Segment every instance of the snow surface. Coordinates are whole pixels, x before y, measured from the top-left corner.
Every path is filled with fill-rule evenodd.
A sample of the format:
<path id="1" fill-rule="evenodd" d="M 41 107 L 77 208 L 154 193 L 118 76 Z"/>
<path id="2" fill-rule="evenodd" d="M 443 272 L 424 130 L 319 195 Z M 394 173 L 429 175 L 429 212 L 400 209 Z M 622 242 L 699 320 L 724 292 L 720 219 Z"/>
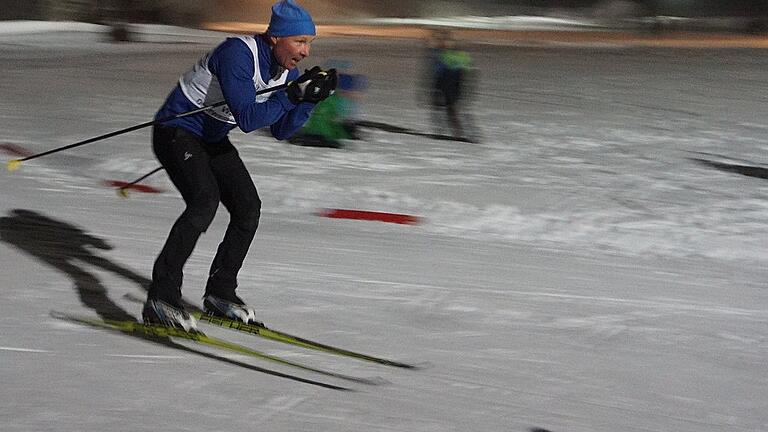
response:
<path id="1" fill-rule="evenodd" d="M 604 26 L 597 22 L 583 17 L 576 18 L 518 15 L 516 16 L 460 16 L 440 18 L 375 18 L 356 20 L 352 22 L 367 24 L 434 26 L 441 26 L 455 28 L 487 29 L 496 30 L 547 30 L 554 29 L 571 31 L 588 29 L 594 30 Z"/>
<path id="2" fill-rule="evenodd" d="M 131 180 L 156 167 L 147 129 L 24 163 L 19 171 L 0 173 L 0 384 L 0 423 L 3 431 L 175 431 L 198 430 L 331 431 L 525 431 L 538 426 L 555 432 L 620 431 L 768 431 L 768 296 L 765 265 L 768 240 L 768 190 L 764 179 L 713 168 L 767 167 L 765 72 L 768 62 L 762 51 L 615 47 L 539 47 L 468 45 L 481 75 L 471 108 L 481 132 L 479 144 L 444 141 L 372 129 L 345 150 L 298 147 L 259 134 L 232 134 L 264 201 L 261 227 L 241 274 L 239 291 L 272 327 L 352 349 L 428 366 L 419 371 L 400 370 L 324 355 L 210 328 L 209 332 L 273 354 L 344 374 L 383 378 L 391 384 L 373 387 L 351 383 L 356 392 L 337 392 L 52 318 L 51 310 L 94 316 L 139 316 L 141 305 L 128 297 L 142 296 L 154 258 L 184 204 L 163 173 L 145 181 L 167 192 L 119 198 L 102 180 Z M 149 120 L 183 70 L 218 41 L 209 35 L 150 36 L 141 44 L 110 44 L 96 31 L 0 34 L 0 141 L 39 152 Z M 416 41 L 376 39 L 318 39 L 307 65 L 346 59 L 371 82 L 363 102 L 362 119 L 432 133 L 428 112 L 418 99 L 422 48 Z M 208 266 L 228 219 L 223 209 L 186 266 L 185 298 L 199 303 Z M 408 213 L 425 218 L 423 225 L 411 226 L 320 218 L 315 213 L 325 207 Z M 259 367 L 341 385 L 351 384 L 266 362 L 218 353 Z"/>

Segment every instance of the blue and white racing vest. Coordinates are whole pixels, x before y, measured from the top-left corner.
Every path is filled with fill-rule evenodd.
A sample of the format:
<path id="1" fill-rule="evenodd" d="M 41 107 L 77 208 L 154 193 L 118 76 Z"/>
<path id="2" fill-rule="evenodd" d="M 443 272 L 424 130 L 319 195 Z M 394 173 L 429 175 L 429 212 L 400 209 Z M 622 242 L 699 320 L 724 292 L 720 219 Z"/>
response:
<path id="1" fill-rule="evenodd" d="M 209 61 L 213 51 L 206 53 L 188 72 L 183 74 L 179 80 L 179 86 L 184 95 L 198 108 L 216 103 L 224 99 L 219 81 L 209 68 Z M 259 63 L 258 46 L 253 36 L 242 36 L 237 38 L 241 40 L 249 47 L 253 56 L 254 69 L 253 74 L 253 85 L 257 92 L 267 88 L 282 84 L 286 82 L 289 71 L 285 70 L 275 79 L 271 79 L 266 83 L 262 78 Z M 205 113 L 219 121 L 234 125 L 236 122 L 227 104 L 204 111 Z M 268 92 L 256 96 L 255 102 L 261 103 L 267 100 L 274 92 Z"/>

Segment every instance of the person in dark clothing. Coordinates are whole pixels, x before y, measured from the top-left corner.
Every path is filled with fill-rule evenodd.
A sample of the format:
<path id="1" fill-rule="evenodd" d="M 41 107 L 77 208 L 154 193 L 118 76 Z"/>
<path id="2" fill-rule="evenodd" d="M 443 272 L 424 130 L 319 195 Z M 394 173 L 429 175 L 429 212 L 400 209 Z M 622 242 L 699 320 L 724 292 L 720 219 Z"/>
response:
<path id="1" fill-rule="evenodd" d="M 444 119 L 451 130 L 451 136 L 456 140 L 469 141 L 469 133 L 466 123 L 467 116 L 462 112 L 461 105 L 466 97 L 466 88 L 472 67 L 471 59 L 467 51 L 457 50 L 449 32 L 442 31 L 434 34 L 427 54 L 428 64 L 428 82 L 433 124 L 437 135 L 446 135 L 443 131 Z"/>
<path id="2" fill-rule="evenodd" d="M 156 115 L 156 119 L 165 118 L 224 100 L 225 105 L 155 126 L 152 139 L 154 152 L 185 201 L 186 208 L 174 224 L 153 268 L 152 280 L 142 314 L 145 321 L 192 330 L 196 329 L 195 319 L 186 312 L 181 301 L 183 269 L 201 234 L 207 230 L 221 202 L 230 214 L 227 230 L 213 260 L 205 290 L 203 305 L 207 313 L 256 324 L 255 311 L 236 295 L 237 277 L 259 224 L 261 201 L 250 175 L 237 151 L 228 138 L 228 133 L 237 126 L 246 133 L 268 126 L 273 136 L 279 140 L 287 139 L 305 123 L 315 105 L 332 94 L 336 86 L 336 71 L 314 67 L 300 76 L 296 65 L 310 54 L 310 45 L 317 34 L 310 14 L 292 0 L 282 0 L 274 5 L 269 26 L 264 34 L 229 38 L 203 57 L 183 76 Z M 286 90 L 256 95 L 258 91 L 289 82 Z"/>

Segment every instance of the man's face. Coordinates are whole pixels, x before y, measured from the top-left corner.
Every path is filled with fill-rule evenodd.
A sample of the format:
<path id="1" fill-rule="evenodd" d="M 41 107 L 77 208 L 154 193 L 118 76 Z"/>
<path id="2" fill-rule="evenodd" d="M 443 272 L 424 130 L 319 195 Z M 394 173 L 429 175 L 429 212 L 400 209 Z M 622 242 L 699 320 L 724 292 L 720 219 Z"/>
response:
<path id="1" fill-rule="evenodd" d="M 273 53 L 278 63 L 286 69 L 294 69 L 300 61 L 309 55 L 311 43 L 315 40 L 315 36 L 300 35 L 298 36 L 292 36 L 282 37 L 270 36 L 273 47 Z"/>

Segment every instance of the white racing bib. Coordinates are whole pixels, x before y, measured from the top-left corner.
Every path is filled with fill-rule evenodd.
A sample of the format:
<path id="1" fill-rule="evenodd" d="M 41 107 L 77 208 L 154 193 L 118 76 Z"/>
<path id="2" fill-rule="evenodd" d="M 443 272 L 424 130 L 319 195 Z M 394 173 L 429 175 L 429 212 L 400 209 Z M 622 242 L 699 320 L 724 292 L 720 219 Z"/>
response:
<path id="1" fill-rule="evenodd" d="M 188 71 L 181 76 L 179 80 L 180 87 L 185 96 L 198 108 L 224 100 L 220 84 L 216 76 L 210 71 L 208 64 L 213 51 L 207 53 Z M 238 38 L 246 44 L 252 53 L 254 65 L 253 82 L 254 88 L 257 92 L 266 88 L 282 84 L 286 81 L 288 73 L 287 69 L 276 79 L 272 79 L 265 83 L 261 77 L 258 56 L 258 46 L 253 36 L 242 36 Z M 204 111 L 205 113 L 219 121 L 231 124 L 237 124 L 231 112 L 227 104 Z M 273 92 L 269 92 L 255 96 L 255 102 L 260 103 L 266 101 Z"/>

